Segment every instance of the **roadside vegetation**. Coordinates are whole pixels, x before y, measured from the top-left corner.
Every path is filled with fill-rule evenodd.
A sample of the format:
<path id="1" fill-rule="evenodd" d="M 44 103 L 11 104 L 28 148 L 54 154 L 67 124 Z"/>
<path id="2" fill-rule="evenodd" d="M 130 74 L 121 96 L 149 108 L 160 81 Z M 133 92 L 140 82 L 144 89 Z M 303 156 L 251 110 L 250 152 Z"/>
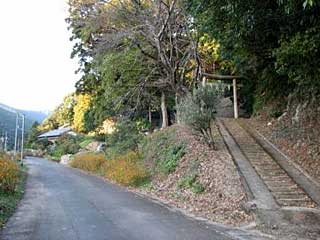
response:
<path id="1" fill-rule="evenodd" d="M 49 145 L 48 153 L 53 155 L 57 150 L 60 155 L 71 154 L 69 165 L 87 172 L 98 175 L 114 183 L 119 184 L 132 190 L 155 197 L 196 214 L 219 222 L 238 225 L 251 219 L 241 208 L 241 204 L 247 199 L 235 167 L 225 148 L 221 144 L 221 138 L 215 124 L 215 108 L 221 95 L 220 89 L 210 86 L 205 86 L 196 91 L 197 98 L 191 96 L 189 101 L 179 103 L 179 114 L 188 118 L 181 117 L 181 123 L 170 126 L 166 128 L 153 127 L 148 121 L 144 121 L 140 118 L 118 118 L 112 133 L 92 137 L 81 135 L 75 138 L 63 137 L 57 142 L 53 151 Z M 102 152 L 87 148 L 97 140 L 106 144 L 106 148 Z M 68 149 L 76 143 L 78 153 L 73 153 Z M 190 114 L 189 105 L 198 110 L 197 114 Z M 201 94 L 206 95 L 206 101 L 199 101 Z M 211 131 L 208 139 L 207 131 Z M 226 186 L 229 193 L 224 192 Z"/>
<path id="2" fill-rule="evenodd" d="M 24 186 L 26 178 L 26 174 L 25 169 L 20 166 L 16 161 L 11 159 L 11 157 L 4 153 L 0 153 L 0 228 L 3 227 L 6 222 L 11 216 L 14 212 L 17 207 L 18 203 L 21 199 L 23 195 L 24 191 Z"/>

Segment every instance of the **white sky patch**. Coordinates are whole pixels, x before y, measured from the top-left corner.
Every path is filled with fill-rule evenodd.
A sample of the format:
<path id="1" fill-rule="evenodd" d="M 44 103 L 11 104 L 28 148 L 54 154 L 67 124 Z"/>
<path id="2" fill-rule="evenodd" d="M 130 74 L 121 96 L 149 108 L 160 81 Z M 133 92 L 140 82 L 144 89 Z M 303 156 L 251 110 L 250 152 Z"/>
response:
<path id="1" fill-rule="evenodd" d="M 19 0 L 11 1 L 1 1 L 0 8 L 0 102 L 7 105 L 17 108 L 31 110 L 51 110 L 61 102 L 64 96 L 74 90 L 74 84 L 81 76 L 73 74 L 77 68 L 77 60 L 71 60 L 70 56 L 72 49 L 72 44 L 69 40 L 70 36 L 65 19 L 68 15 L 67 10 L 68 8 L 66 0 Z"/>

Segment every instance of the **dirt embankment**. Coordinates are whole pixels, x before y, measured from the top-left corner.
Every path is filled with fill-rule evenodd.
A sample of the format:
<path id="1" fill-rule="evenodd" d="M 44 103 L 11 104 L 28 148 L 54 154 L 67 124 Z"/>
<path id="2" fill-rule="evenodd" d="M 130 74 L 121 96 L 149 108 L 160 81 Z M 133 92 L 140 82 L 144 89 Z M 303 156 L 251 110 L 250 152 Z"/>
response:
<path id="1" fill-rule="evenodd" d="M 237 226 L 251 221 L 251 217 L 242 210 L 241 206 L 246 200 L 246 195 L 242 185 L 236 168 L 216 128 L 215 132 L 216 146 L 217 150 L 212 150 L 202 141 L 201 137 L 194 135 L 191 130 L 183 126 L 174 125 L 160 133 L 165 136 L 171 136 L 165 141 L 174 144 L 179 144 L 181 143 L 185 145 L 185 154 L 179 161 L 175 171 L 167 175 L 158 175 L 153 178 L 151 185 L 141 191 L 179 208 L 181 208 L 197 216 L 206 218 L 213 221 Z M 150 136 L 149 142 L 149 146 L 155 146 L 160 140 L 155 136 Z M 151 151 L 161 151 L 161 147 L 150 149 L 149 159 L 155 156 Z M 150 159 L 150 162 L 158 161 L 155 159 Z M 143 150 L 148 152 L 148 148 Z"/>

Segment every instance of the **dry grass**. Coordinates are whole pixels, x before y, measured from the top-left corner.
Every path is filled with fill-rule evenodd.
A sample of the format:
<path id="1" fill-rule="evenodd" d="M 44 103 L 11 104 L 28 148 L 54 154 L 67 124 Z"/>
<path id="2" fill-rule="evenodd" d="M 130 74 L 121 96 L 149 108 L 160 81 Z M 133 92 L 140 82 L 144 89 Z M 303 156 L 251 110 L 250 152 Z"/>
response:
<path id="1" fill-rule="evenodd" d="M 140 155 L 135 152 L 130 152 L 126 154 L 118 156 L 112 160 L 108 160 L 105 165 L 105 177 L 122 185 L 127 186 L 137 186 L 143 183 L 148 179 L 148 175 L 142 165 L 140 161 Z"/>
<path id="2" fill-rule="evenodd" d="M 106 161 L 104 154 L 86 153 L 81 154 L 75 155 L 74 159 L 71 162 L 71 166 L 75 168 L 78 168 L 88 172 L 95 173 L 96 173 L 100 172 L 103 166 L 103 165 Z"/>
<path id="3" fill-rule="evenodd" d="M 5 191 L 14 192 L 19 182 L 20 172 L 20 170 L 18 164 L 13 160 L 11 160 L 9 156 L 5 154 L 0 154 L 0 190 Z"/>
<path id="4" fill-rule="evenodd" d="M 85 153 L 76 155 L 71 162 L 71 167 L 78 168 L 91 173 L 96 173 L 100 174 L 107 179 L 115 182 L 122 185 L 127 186 L 137 186 L 144 183 L 148 179 L 148 175 L 143 166 L 140 160 L 139 154 L 135 152 L 130 152 L 123 155 L 119 155 L 110 160 L 107 160 L 104 154 Z"/>

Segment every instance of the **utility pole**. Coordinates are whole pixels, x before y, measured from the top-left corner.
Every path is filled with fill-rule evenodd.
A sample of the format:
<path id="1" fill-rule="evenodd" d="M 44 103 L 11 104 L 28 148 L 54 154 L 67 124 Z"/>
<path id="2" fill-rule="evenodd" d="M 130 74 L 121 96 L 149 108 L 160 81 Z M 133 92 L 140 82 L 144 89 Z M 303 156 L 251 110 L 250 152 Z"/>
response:
<path id="1" fill-rule="evenodd" d="M 17 112 L 16 113 L 16 122 L 15 137 L 14 150 L 14 154 L 15 156 L 17 152 L 17 148 L 18 134 L 18 118 L 19 116 Z"/>
<path id="2" fill-rule="evenodd" d="M 4 151 L 7 152 L 7 147 L 8 135 L 6 131 L 5 133 L 4 146 Z"/>
<path id="3" fill-rule="evenodd" d="M 234 105 L 234 118 L 237 119 L 238 119 L 239 115 L 238 105 L 237 92 L 237 84 L 236 79 L 233 79 L 233 89 Z"/>
<path id="4" fill-rule="evenodd" d="M 1 144 L 0 147 L 0 151 L 3 150 L 4 150 L 4 146 L 5 138 L 3 135 L 0 139 Z"/>
<path id="5" fill-rule="evenodd" d="M 14 153 L 15 157 L 18 151 L 18 140 L 19 122 L 19 116 L 22 116 L 22 144 L 23 146 L 24 139 L 23 140 L 24 134 L 25 126 L 25 116 L 14 109 L 11 108 L 4 105 L 0 104 L 0 109 L 3 109 L 9 112 L 16 114 L 16 121 L 15 132 L 14 149 Z M 5 144 L 5 148 L 7 151 L 7 142 L 8 138 L 7 133 L 6 131 Z M 23 151 L 23 147 L 21 148 Z"/>
<path id="6" fill-rule="evenodd" d="M 21 164 L 23 164 L 24 146 L 24 139 L 25 123 L 25 116 L 26 115 L 22 114 L 22 130 L 21 145 Z"/>

